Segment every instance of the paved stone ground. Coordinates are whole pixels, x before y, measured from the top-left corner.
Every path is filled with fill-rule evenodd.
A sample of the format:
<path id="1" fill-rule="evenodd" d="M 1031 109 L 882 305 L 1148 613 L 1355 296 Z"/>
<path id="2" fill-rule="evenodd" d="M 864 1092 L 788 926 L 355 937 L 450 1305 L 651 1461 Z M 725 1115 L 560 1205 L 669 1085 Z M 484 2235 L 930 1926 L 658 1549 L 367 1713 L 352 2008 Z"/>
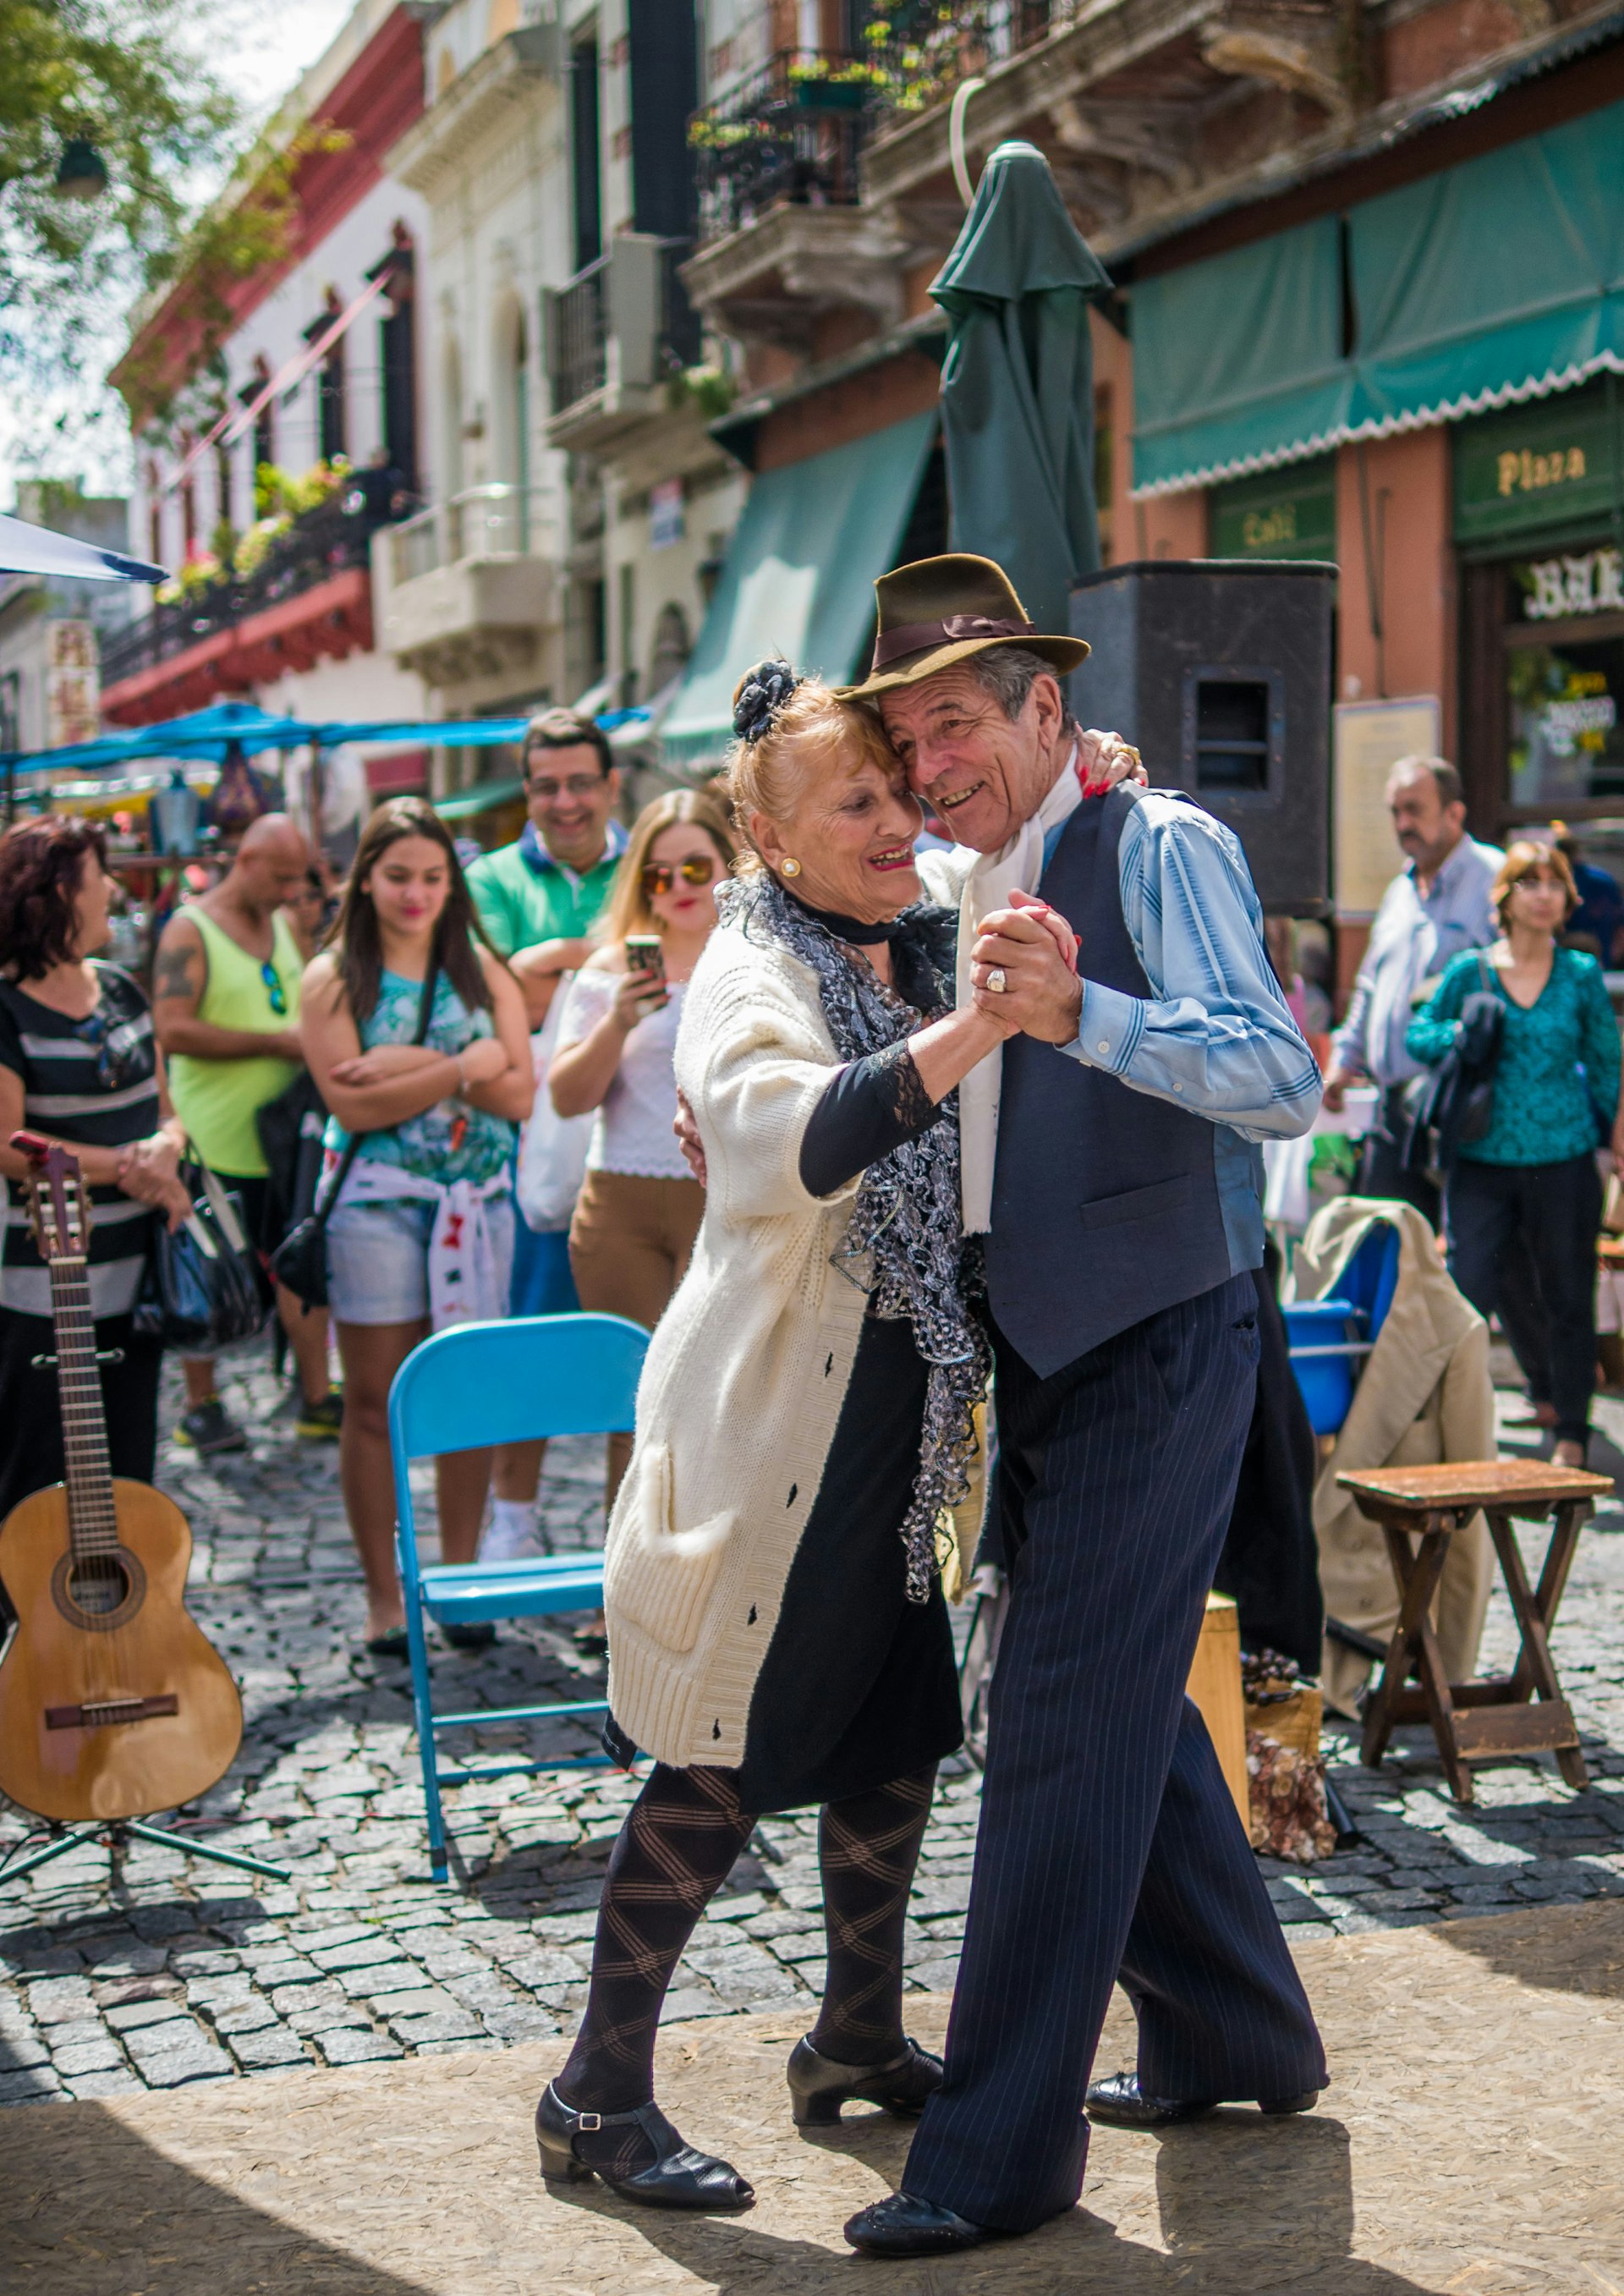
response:
<path id="1" fill-rule="evenodd" d="M 176 1822 L 201 1839 L 286 1865 L 287 1886 L 135 1843 L 111 1874 L 104 1849 L 86 1847 L 0 1889 L 0 2103 L 93 2096 L 328 2064 L 483 2048 L 568 2032 L 580 2013 L 603 1863 L 635 1786 L 601 1768 L 500 1777 L 454 1789 L 447 1798 L 464 1886 L 430 1883 L 406 1671 L 360 1652 L 361 1591 L 338 1498 L 333 1450 L 296 1443 L 285 1399 L 265 1368 L 239 1363 L 226 1395 L 254 1434 L 250 1454 L 206 1464 L 168 1446 L 159 1470 L 193 1525 L 193 1611 L 241 1677 L 249 1724 L 241 1756 L 222 1784 Z M 1573 1794 L 1547 1759 L 1479 1772 L 1480 1807 L 1463 1814 L 1449 1801 L 1429 1737 L 1415 1731 L 1378 1774 L 1359 1769 L 1348 1741 L 1333 1740 L 1333 1777 L 1360 1830 L 1357 1843 L 1308 1871 L 1265 1866 L 1283 1918 L 1314 1934 L 1386 1928 L 1624 1891 L 1624 1509 L 1609 1508 L 1583 1541 L 1556 1639 L 1556 1656 L 1586 1735 L 1595 1788 Z M 682 1962 L 668 2009 L 672 2020 L 781 2006 L 789 2020 L 808 2013 L 823 1969 L 814 1815 L 767 1820 Z M 907 1940 L 911 1983 L 927 1990 L 952 1986 L 967 1896 L 980 1778 L 965 1767 L 943 1778 L 915 1891 Z M 492 1653 L 436 1652 L 437 1703 L 502 1707 L 540 1695 L 592 1697 L 603 1669 L 544 1624 L 506 1628 Z M 547 1521 L 561 1549 L 599 1536 L 601 1447 L 584 1439 L 555 1446 L 546 1474 Z M 492 1726 L 457 1750 L 489 1762 L 532 1751 L 589 1753 L 586 1725 Z M 1509 1608 L 1497 1596 L 1485 1651 L 1491 1662 L 1511 1649 Z M 0 1858 L 23 1841 L 27 1821 L 0 1808 Z M 1624 1443 L 1624 1406 L 1603 1401 L 1597 1417 Z M 1599 1463 L 1624 1470 L 1610 1443 Z"/>

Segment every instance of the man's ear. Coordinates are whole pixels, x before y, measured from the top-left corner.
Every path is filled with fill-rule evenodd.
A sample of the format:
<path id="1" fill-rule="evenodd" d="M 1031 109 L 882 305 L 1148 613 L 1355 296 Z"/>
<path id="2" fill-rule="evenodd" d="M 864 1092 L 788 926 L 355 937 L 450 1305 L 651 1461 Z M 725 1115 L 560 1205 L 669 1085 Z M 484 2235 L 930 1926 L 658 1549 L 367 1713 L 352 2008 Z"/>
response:
<path id="1" fill-rule="evenodd" d="M 1034 678 L 1030 697 L 1037 712 L 1037 721 L 1039 736 L 1046 743 L 1052 743 L 1057 739 L 1064 721 L 1064 703 L 1058 679 L 1053 673 L 1046 672 Z"/>

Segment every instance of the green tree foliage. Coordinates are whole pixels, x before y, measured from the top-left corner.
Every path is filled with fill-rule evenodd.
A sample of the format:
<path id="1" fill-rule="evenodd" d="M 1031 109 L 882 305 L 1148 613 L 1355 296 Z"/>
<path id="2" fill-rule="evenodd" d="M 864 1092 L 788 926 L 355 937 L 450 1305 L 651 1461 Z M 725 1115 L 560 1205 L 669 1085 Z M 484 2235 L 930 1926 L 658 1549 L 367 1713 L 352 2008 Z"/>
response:
<path id="1" fill-rule="evenodd" d="M 120 303 L 173 275 L 202 187 L 219 179 L 220 164 L 239 132 L 239 107 L 201 53 L 197 0 L 0 0 L 0 365 L 43 381 L 72 370 L 76 347 Z M 211 261 L 245 270 L 266 256 L 276 221 L 275 199 L 212 229 Z M 106 189 L 92 201 L 62 197 L 56 181 L 65 146 L 78 140 L 93 146 L 106 168 Z"/>

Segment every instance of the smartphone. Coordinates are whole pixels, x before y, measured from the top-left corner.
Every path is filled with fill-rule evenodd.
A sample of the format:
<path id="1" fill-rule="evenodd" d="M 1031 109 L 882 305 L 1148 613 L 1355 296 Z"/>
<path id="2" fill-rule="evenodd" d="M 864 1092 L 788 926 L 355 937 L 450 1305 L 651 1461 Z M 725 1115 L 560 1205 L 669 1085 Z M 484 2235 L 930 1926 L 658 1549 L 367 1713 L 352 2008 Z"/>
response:
<path id="1" fill-rule="evenodd" d="M 643 973 L 652 976 L 654 993 L 664 994 L 666 987 L 661 939 L 657 934 L 630 934 L 626 937 L 625 947 L 628 970 L 635 974 Z"/>

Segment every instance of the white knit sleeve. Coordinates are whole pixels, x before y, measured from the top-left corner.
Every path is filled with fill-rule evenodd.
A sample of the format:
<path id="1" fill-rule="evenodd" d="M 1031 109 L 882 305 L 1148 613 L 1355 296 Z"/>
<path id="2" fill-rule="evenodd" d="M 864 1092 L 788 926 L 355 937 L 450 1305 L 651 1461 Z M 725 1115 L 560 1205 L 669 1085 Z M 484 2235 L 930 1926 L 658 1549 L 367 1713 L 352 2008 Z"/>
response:
<path id="1" fill-rule="evenodd" d="M 814 1198 L 801 1183 L 799 1168 L 801 1141 L 813 1112 L 841 1065 L 809 996 L 803 1003 L 775 969 L 756 973 L 733 968 L 724 977 L 694 975 L 678 1035 L 677 1079 L 693 1112 L 706 1150 L 709 1192 L 725 1216 L 741 1219 L 768 1218 L 825 1208 L 854 1193 L 861 1175 L 831 1197 Z"/>

